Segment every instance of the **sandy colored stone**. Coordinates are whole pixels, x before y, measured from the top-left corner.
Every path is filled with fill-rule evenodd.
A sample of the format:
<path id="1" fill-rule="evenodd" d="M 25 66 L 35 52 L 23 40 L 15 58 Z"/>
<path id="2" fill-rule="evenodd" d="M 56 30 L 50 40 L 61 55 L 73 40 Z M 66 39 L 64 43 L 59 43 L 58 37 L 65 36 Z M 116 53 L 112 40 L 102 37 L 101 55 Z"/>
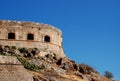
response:
<path id="1" fill-rule="evenodd" d="M 0 81 L 33 81 L 33 79 L 32 75 L 28 72 L 27 71 L 23 66 L 19 65 L 0 65 Z"/>
<path id="2" fill-rule="evenodd" d="M 4 20 L 0 20 L 0 45 L 6 45 L 20 47 L 33 48 L 44 49 L 48 49 L 48 50 L 53 52 L 57 54 L 61 57 L 65 57 L 65 55 L 63 51 L 62 44 L 62 32 L 58 29 L 50 25 L 40 23 L 30 22 L 22 22 L 18 21 Z M 14 33 L 15 35 L 15 39 L 8 39 L 8 33 Z M 27 40 L 27 35 L 29 34 L 33 34 L 34 38 L 34 40 Z M 47 42 L 44 40 L 45 36 L 49 36 L 50 38 L 50 42 Z"/>
<path id="3" fill-rule="evenodd" d="M 0 64 L 21 64 L 15 56 L 6 56 L 0 55 Z"/>

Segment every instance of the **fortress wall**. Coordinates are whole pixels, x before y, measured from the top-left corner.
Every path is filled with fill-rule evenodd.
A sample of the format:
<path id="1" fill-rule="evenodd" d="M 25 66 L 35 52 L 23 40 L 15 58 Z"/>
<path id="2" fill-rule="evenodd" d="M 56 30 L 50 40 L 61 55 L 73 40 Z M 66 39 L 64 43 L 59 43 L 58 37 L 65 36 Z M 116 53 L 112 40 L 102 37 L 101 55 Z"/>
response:
<path id="1" fill-rule="evenodd" d="M 0 39 L 6 39 L 9 37 L 7 36 L 9 32 L 11 32 L 15 33 L 16 37 L 16 40 L 26 40 L 27 38 L 27 34 L 29 33 L 34 34 L 34 39 L 35 41 L 39 41 L 43 42 L 43 38 L 46 34 L 47 35 L 51 37 L 51 43 L 57 44 L 57 45 L 61 46 L 62 39 L 62 35 L 61 31 L 57 30 L 57 29 L 52 27 L 48 25 L 40 25 L 36 27 L 36 24 L 35 26 L 31 25 L 33 26 L 29 26 L 25 24 L 22 26 L 22 23 L 20 26 L 18 22 L 18 25 L 11 24 L 7 23 L 8 24 L 9 25 L 3 25 L 3 24 L 6 24 L 6 23 L 4 23 L 3 22 L 1 26 L 0 24 Z"/>
<path id="2" fill-rule="evenodd" d="M 31 41 L 17 40 L 8 40 L 0 39 L 0 45 L 4 45 L 13 46 L 19 46 L 21 48 L 25 47 L 26 48 L 37 48 L 43 51 L 47 51 L 55 53 L 55 54 L 59 54 L 60 57 L 64 57 L 65 56 L 63 51 L 62 47 L 59 46 L 51 43 L 47 43 L 36 41 Z"/>
<path id="3" fill-rule="evenodd" d="M 65 56 L 62 48 L 62 32 L 58 29 L 52 26 L 45 24 L 30 22 L 24 22 L 14 21 L 4 20 L 0 20 L 0 45 L 7 45 L 21 47 L 35 48 L 36 47 L 42 49 L 48 48 L 48 50 L 55 52 L 58 54 L 61 54 L 61 56 Z M 15 33 L 15 39 L 8 39 L 8 33 Z M 27 37 L 28 34 L 32 34 L 34 35 L 34 39 L 32 40 L 28 40 Z M 49 36 L 50 38 L 50 42 L 46 42 L 45 40 L 45 36 Z"/>
<path id="4" fill-rule="evenodd" d="M 39 31 L 35 29 L 30 30 L 29 28 L 18 29 L 10 28 L 12 29 L 6 28 L 0 28 L 0 39 L 8 39 L 8 33 L 11 32 L 15 33 L 15 39 L 18 40 L 27 40 L 27 34 L 29 33 L 34 34 L 34 41 L 38 41 L 43 42 L 44 40 L 44 36 L 46 35 L 50 36 L 51 40 L 51 43 L 61 46 L 62 38 L 62 36 L 55 32 L 51 30 L 42 29 Z"/>

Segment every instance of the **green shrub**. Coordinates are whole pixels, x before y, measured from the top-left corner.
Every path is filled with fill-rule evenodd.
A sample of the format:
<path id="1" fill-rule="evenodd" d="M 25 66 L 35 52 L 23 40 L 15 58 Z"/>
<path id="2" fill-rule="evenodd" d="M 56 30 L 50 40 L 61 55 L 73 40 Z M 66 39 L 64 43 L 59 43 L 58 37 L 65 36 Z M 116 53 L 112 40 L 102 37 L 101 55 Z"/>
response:
<path id="1" fill-rule="evenodd" d="M 105 71 L 105 72 L 104 76 L 110 79 L 114 77 L 112 73 L 108 71 Z"/>
<path id="2" fill-rule="evenodd" d="M 36 50 L 38 50 L 38 48 L 33 48 Z"/>
<path id="3" fill-rule="evenodd" d="M 22 64 L 25 68 L 33 71 L 37 71 L 41 69 L 42 69 L 44 68 L 37 65 L 30 63 L 18 56 L 17 57 L 18 59 Z"/>
<path id="4" fill-rule="evenodd" d="M 92 72 L 97 73 L 98 73 L 95 69 L 87 64 L 80 64 L 79 66 L 80 70 L 79 71 L 84 74 L 88 74 Z"/>
<path id="5" fill-rule="evenodd" d="M 17 49 L 16 46 L 12 46 L 11 48 L 13 49 Z"/>
<path id="6" fill-rule="evenodd" d="M 19 50 L 22 54 L 23 53 L 26 51 L 26 48 L 22 47 L 24 48 L 20 48 Z"/>
<path id="7" fill-rule="evenodd" d="M 43 52 L 44 51 L 45 53 L 48 49 L 49 48 L 44 48 Z"/>

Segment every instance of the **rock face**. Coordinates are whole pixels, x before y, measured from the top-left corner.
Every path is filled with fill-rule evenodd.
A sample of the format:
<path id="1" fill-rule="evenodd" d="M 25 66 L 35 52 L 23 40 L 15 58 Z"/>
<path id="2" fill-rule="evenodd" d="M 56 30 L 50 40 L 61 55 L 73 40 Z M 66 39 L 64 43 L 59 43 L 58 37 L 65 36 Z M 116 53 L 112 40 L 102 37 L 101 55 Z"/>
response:
<path id="1" fill-rule="evenodd" d="M 0 54 L 0 81 L 33 81 L 33 79 L 32 74 L 29 74 L 29 73 L 21 64 L 17 59 L 16 57 L 12 56 L 1 56 Z"/>
<path id="2" fill-rule="evenodd" d="M 33 81 L 33 79 L 32 75 L 28 72 L 27 71 L 23 66 L 17 65 L 0 65 L 0 81 Z"/>
<path id="3" fill-rule="evenodd" d="M 57 56 L 57 54 L 52 53 L 52 55 L 49 51 L 45 56 L 40 56 L 37 54 L 39 50 L 38 49 L 36 50 L 33 48 L 21 50 L 20 48 L 17 48 L 13 50 L 14 49 L 10 46 L 7 47 L 7 48 L 4 46 L 3 45 L 1 49 L 0 47 L 0 81 L 113 81 L 101 75 L 94 69 L 88 65 L 86 64 L 76 64 L 75 61 L 73 61 L 67 58 L 68 57 L 64 57 L 62 58 Z M 10 49 L 11 47 L 12 49 Z"/>

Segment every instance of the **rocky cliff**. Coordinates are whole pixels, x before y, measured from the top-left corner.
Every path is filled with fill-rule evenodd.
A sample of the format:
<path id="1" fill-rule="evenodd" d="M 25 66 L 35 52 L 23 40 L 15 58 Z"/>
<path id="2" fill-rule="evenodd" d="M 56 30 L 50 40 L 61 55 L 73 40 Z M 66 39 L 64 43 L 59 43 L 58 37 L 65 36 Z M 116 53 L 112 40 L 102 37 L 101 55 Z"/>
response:
<path id="1" fill-rule="evenodd" d="M 0 46 L 0 81 L 113 81 L 101 75 L 94 69 L 88 65 L 86 64 L 76 64 L 75 61 L 71 60 L 70 59 L 66 57 L 62 58 L 57 56 L 58 54 L 53 53 L 46 50 L 40 51 L 39 49 L 35 48 L 18 48 L 14 46 Z M 39 56 L 40 53 L 44 53 L 43 52 L 47 54 L 44 56 Z"/>

